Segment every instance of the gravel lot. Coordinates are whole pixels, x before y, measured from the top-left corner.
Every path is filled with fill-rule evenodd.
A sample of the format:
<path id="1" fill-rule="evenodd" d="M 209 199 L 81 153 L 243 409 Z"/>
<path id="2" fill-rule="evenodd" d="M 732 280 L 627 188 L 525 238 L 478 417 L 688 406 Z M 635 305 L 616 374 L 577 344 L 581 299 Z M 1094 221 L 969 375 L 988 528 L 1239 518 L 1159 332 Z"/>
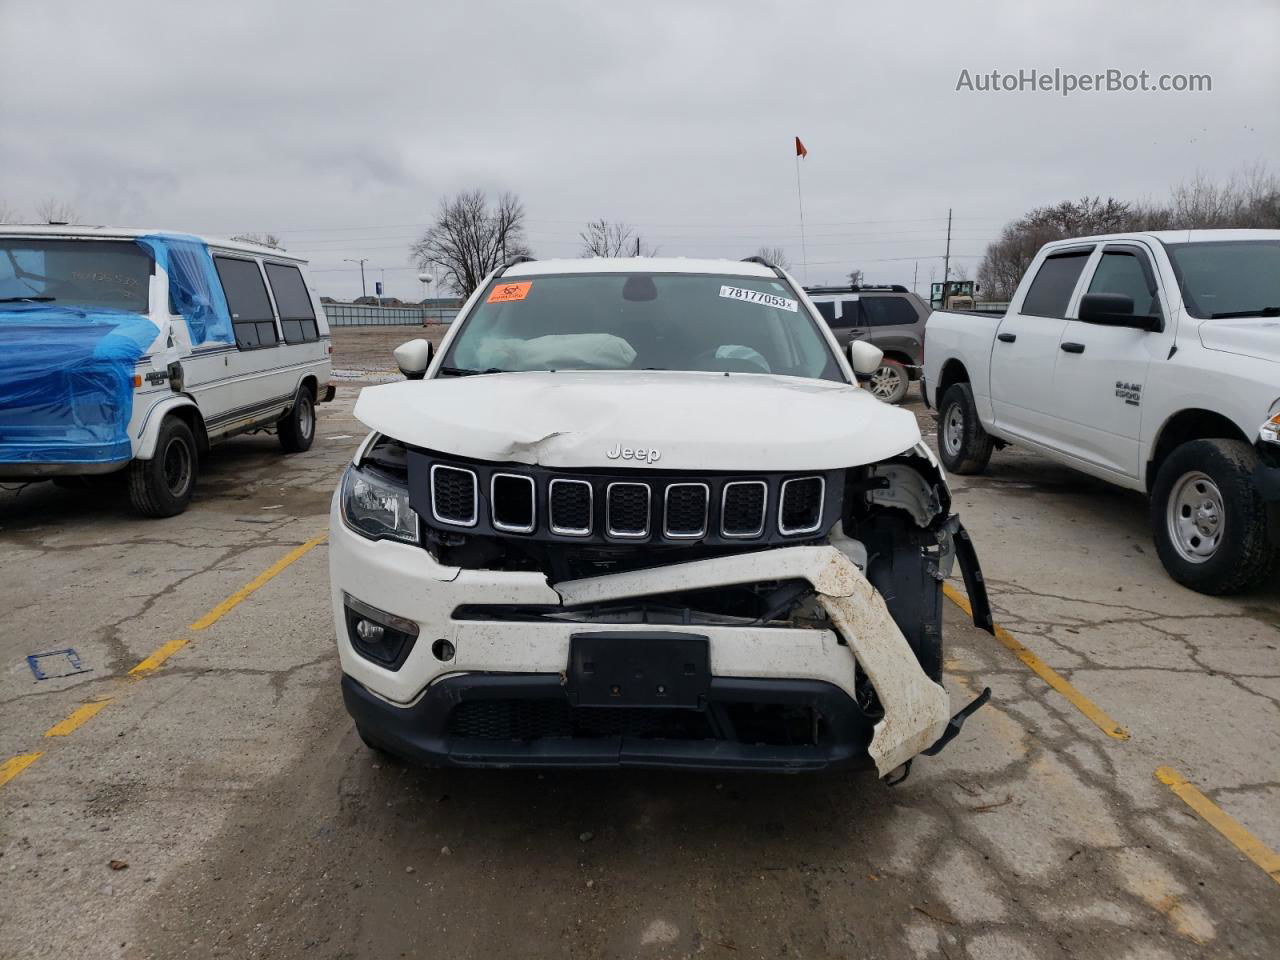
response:
<path id="1" fill-rule="evenodd" d="M 712 777 L 660 772 L 520 773 L 416 770 L 377 759 L 358 740 L 339 699 L 323 536 L 336 477 L 364 431 L 351 415 L 357 383 L 321 408 L 317 443 L 307 454 L 283 457 L 273 436 L 238 437 L 208 457 L 192 509 L 180 519 L 137 521 L 109 496 L 38 485 L 0 495 L 0 778 L 0 957 L 119 958 L 657 957 L 1110 958 L 1274 958 L 1280 949 L 1280 860 L 1266 864 L 1280 843 L 1280 595 L 1275 588 L 1243 598 L 1213 599 L 1185 591 L 1166 578 L 1151 548 L 1143 500 L 1012 449 L 997 453 L 989 476 L 956 480 L 955 502 L 976 543 L 1008 643 L 976 630 L 948 603 L 946 681 L 956 704 L 989 684 L 995 697 L 938 758 L 921 759 L 904 785 L 890 789 L 870 775 Z M 368 375 L 393 369 L 388 350 L 422 328 L 338 329 L 334 368 Z M 1184 776 L 1229 820 L 1214 827 L 1168 785 Z M 27 655 L 71 648 L 77 657 L 43 660 L 49 679 L 35 680 Z M 916 402 L 912 407 L 930 437 L 933 417 Z"/>

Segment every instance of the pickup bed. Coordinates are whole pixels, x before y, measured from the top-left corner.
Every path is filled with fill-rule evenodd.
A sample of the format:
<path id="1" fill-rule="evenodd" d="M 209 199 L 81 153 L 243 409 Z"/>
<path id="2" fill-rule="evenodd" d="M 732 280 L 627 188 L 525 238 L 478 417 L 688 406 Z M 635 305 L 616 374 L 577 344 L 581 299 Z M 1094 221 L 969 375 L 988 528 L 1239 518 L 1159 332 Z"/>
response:
<path id="1" fill-rule="evenodd" d="M 1039 250 L 1003 315 L 935 311 L 928 322 L 923 394 L 938 411 L 938 444 L 943 464 L 956 473 L 980 473 L 999 446 L 1017 443 L 1103 480 L 1149 494 L 1153 534 L 1160 559 L 1174 580 L 1202 592 L 1218 594 L 1247 589 L 1275 576 L 1280 548 L 1280 231 L 1208 230 L 1113 235 L 1057 241 Z"/>

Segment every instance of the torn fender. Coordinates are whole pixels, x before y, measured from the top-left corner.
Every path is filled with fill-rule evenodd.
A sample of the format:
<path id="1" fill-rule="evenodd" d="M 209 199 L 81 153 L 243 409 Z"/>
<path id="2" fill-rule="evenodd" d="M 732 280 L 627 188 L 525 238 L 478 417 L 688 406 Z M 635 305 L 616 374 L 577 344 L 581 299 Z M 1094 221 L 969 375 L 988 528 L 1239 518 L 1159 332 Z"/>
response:
<path id="1" fill-rule="evenodd" d="M 950 716 L 949 696 L 925 674 L 878 592 L 844 553 L 832 546 L 805 546 L 754 552 L 558 583 L 552 586 L 567 606 L 642 597 L 650 595 L 778 579 L 805 579 L 813 586 L 818 599 L 876 691 L 884 711 L 884 718 L 876 725 L 869 751 L 882 777 L 937 742 L 946 729 Z"/>

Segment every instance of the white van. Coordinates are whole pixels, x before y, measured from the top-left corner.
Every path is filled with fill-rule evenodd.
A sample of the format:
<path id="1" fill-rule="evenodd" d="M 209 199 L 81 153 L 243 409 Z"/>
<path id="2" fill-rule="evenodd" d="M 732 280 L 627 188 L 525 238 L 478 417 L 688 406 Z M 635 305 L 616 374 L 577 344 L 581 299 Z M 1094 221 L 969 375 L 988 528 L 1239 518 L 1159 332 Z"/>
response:
<path id="1" fill-rule="evenodd" d="M 214 442 L 251 430 L 275 430 L 286 452 L 308 450 L 315 432 L 315 403 L 332 399 L 329 331 L 320 302 L 307 285 L 303 260 L 260 245 L 173 233 L 108 227 L 0 225 L 0 481 L 124 475 L 132 508 L 145 516 L 168 517 L 184 511 L 196 484 L 199 458 Z"/>

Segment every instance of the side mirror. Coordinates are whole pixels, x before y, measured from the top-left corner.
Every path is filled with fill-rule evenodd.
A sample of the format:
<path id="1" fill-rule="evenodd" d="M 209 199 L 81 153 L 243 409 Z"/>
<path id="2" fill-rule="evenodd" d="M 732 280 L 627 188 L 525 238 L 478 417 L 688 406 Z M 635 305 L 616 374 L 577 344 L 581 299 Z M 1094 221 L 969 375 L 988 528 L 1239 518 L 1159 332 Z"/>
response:
<path id="1" fill-rule="evenodd" d="M 849 343 L 847 348 L 849 361 L 855 373 L 862 376 L 870 376 L 881 366 L 883 358 L 883 351 L 869 343 L 859 340 L 854 340 Z"/>
<path id="2" fill-rule="evenodd" d="M 1162 327 L 1160 316 L 1134 314 L 1134 302 L 1131 297 L 1121 294 L 1099 293 L 1087 293 L 1082 296 L 1079 308 L 1079 320 L 1083 322 L 1107 326 L 1135 328 L 1150 332 L 1159 331 Z"/>
<path id="3" fill-rule="evenodd" d="M 423 378 L 431 362 L 434 350 L 432 345 L 428 340 L 419 338 L 405 342 L 394 349 L 393 355 L 401 373 L 409 380 L 418 380 Z"/>

